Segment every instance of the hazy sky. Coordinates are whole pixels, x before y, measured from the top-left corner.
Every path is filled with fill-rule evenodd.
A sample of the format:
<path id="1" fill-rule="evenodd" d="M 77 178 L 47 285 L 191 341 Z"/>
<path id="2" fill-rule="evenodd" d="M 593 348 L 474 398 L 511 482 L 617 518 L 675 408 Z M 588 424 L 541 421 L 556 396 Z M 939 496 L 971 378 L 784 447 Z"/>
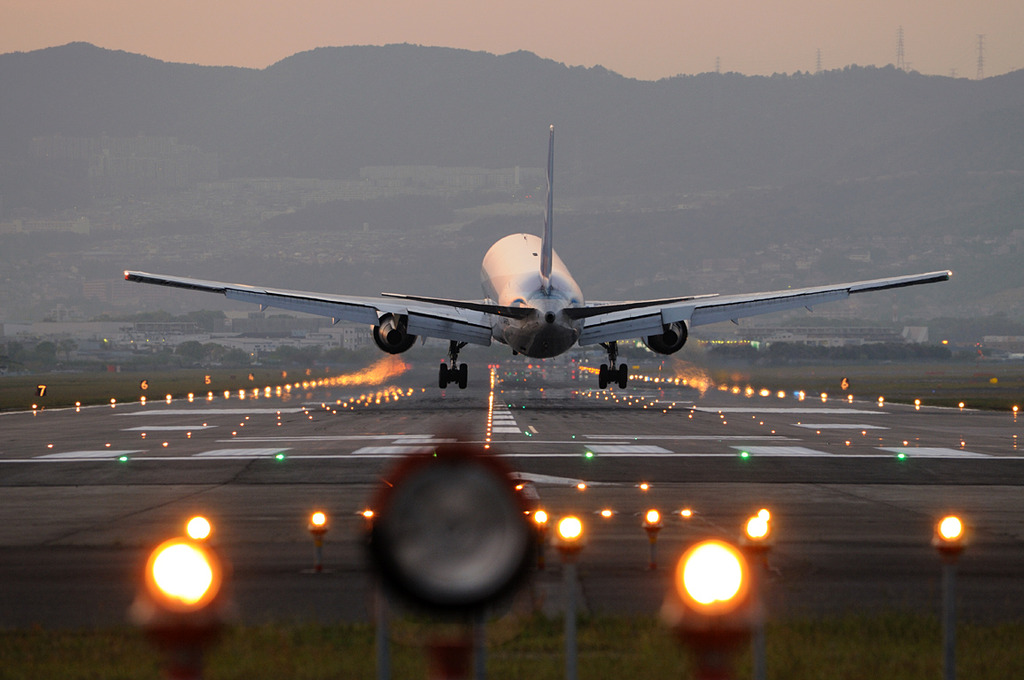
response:
<path id="1" fill-rule="evenodd" d="M 321 46 L 400 43 L 446 46 L 499 53 L 524 50 L 571 65 L 602 65 L 626 76 L 648 79 L 714 70 L 717 57 L 723 70 L 754 74 L 815 70 L 817 49 L 825 70 L 852 64 L 881 65 L 897 62 L 897 29 L 903 26 L 905 61 L 922 73 L 974 77 L 977 70 L 977 34 L 984 34 L 984 72 L 987 77 L 1024 67 L 1024 0 L 683 0 L 517 0 L 509 3 L 486 0 L 87 0 L 0 0 L 0 52 L 26 51 L 80 40 L 174 62 L 264 67 L 292 54 Z"/>

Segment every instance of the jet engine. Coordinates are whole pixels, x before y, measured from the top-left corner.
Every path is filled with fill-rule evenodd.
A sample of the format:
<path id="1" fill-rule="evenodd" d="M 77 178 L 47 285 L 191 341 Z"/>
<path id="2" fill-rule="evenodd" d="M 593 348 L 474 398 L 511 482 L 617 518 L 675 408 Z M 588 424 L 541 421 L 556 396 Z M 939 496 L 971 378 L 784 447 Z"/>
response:
<path id="1" fill-rule="evenodd" d="M 680 350 L 684 345 L 688 337 L 688 332 L 685 323 L 679 322 L 664 325 L 662 334 L 656 335 L 648 336 L 643 339 L 644 344 L 653 351 L 662 354 L 672 354 Z"/>
<path id="2" fill-rule="evenodd" d="M 383 351 L 392 354 L 398 354 L 410 349 L 417 337 L 408 333 L 407 328 L 407 317 L 403 315 L 396 315 L 388 313 L 381 316 L 379 320 L 379 325 L 373 327 L 372 333 L 375 344 Z"/>

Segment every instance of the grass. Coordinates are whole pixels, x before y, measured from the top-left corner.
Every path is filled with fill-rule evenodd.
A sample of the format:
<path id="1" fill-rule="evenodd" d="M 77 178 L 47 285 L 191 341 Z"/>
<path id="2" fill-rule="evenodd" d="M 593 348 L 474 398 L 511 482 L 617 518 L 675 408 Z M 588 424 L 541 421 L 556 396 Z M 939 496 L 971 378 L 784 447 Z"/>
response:
<path id="1" fill-rule="evenodd" d="M 891 613 L 773 623 L 767 627 L 767 677 L 789 680 L 932 679 L 941 675 L 940 629 L 936 617 Z M 207 656 L 204 676 L 212 680 L 252 680 L 286 678 L 297 680 L 375 678 L 374 630 L 370 625 L 271 625 L 230 628 Z M 19 680 L 33 678 L 126 680 L 158 677 L 161 659 L 138 631 L 130 629 L 94 631 L 0 631 L 0 680 Z M 579 676 L 586 679 L 607 680 L 693 677 L 688 654 L 677 645 L 672 635 L 653 617 L 594 617 L 582 619 L 579 628 Z M 497 680 L 510 679 L 553 680 L 565 677 L 561 620 L 532 617 L 511 623 L 504 620 L 490 624 L 487 655 L 488 677 Z M 1023 623 L 963 624 L 958 629 L 958 670 L 961 678 L 1002 680 L 1024 675 Z M 398 678 L 427 677 L 426 655 L 421 642 L 438 629 L 421 625 L 403 631 L 399 622 L 392 638 L 392 676 Z M 744 648 L 737 657 L 736 677 L 750 677 L 749 653 Z"/>

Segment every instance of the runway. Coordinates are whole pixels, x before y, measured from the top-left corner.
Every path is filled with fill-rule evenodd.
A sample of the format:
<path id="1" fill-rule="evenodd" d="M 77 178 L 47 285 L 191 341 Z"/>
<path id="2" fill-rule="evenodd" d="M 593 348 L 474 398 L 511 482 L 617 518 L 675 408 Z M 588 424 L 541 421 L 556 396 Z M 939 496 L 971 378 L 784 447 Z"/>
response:
<path id="1" fill-rule="evenodd" d="M 361 545 L 362 511 L 398 459 L 458 437 L 486 448 L 537 490 L 540 505 L 556 515 L 575 511 L 584 517 L 590 539 L 580 561 L 585 604 L 594 612 L 655 613 L 667 588 L 669 567 L 688 542 L 708 534 L 734 539 L 744 519 L 763 505 L 772 509 L 777 537 L 767 595 L 773 616 L 884 608 L 935 611 L 940 565 L 930 543 L 933 522 L 949 510 L 963 514 L 971 530 L 971 544 L 961 559 L 962 615 L 996 619 L 1024 615 L 1024 522 L 1021 511 L 1024 457 L 1017 444 L 1024 424 L 1008 413 L 895 405 L 867 398 L 780 393 L 768 386 L 697 389 L 634 378 L 626 390 L 597 390 L 590 376 L 512 379 L 499 367 L 490 382 L 484 368 L 475 367 L 469 390 L 437 390 L 428 371 L 408 373 L 386 387 L 277 387 L 176 399 L 0 415 L 0 580 L 0 626 L 101 626 L 122 623 L 149 547 L 177 532 L 191 513 L 203 512 L 215 522 L 217 546 L 234 566 L 233 591 L 241 620 L 366 620 L 369 583 Z M 306 517 L 321 508 L 332 518 L 325 548 L 326 575 L 306 574 L 313 555 Z M 557 607 L 559 568 L 552 554 L 545 569 L 529 588 L 539 607 Z M 648 543 L 638 516 L 650 506 L 667 516 L 656 546 L 660 569 L 647 571 Z"/>

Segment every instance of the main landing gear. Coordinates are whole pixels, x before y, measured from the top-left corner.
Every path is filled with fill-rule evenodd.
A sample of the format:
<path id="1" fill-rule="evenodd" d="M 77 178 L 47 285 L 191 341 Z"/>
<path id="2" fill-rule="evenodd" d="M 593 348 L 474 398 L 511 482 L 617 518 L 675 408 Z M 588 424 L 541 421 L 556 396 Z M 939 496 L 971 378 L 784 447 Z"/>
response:
<path id="1" fill-rule="evenodd" d="M 468 378 L 468 367 L 464 362 L 456 367 L 459 352 L 467 343 L 464 342 L 460 343 L 454 341 L 450 341 L 448 356 L 451 362 L 451 369 L 446 362 L 440 363 L 438 384 L 441 389 L 445 389 L 449 383 L 456 383 L 460 389 L 466 389 Z"/>
<path id="2" fill-rule="evenodd" d="M 619 365 L 616 371 L 615 364 L 617 357 L 617 343 L 614 341 L 606 343 L 601 343 L 601 346 L 606 349 L 608 356 L 608 364 L 601 364 L 599 372 L 599 388 L 604 389 L 610 384 L 616 384 L 623 389 L 626 387 L 628 380 L 628 366 L 624 363 Z"/>

